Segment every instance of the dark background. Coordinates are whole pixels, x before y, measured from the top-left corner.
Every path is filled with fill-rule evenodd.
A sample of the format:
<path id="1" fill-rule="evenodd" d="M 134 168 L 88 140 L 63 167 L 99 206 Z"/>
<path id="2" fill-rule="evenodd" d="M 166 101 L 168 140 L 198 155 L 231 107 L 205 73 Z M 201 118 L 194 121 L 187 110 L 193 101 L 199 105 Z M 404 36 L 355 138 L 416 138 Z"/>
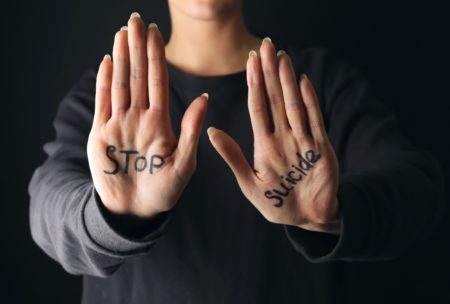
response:
<path id="1" fill-rule="evenodd" d="M 131 11 L 139 11 L 146 22 L 157 22 L 167 40 L 170 26 L 166 0 L 90 1 L 10 1 L 1 8 L 1 55 L 2 67 L 0 112 L 2 137 L 1 180 L 2 192 L 0 233 L 1 237 L 0 296 L 2 303 L 80 303 L 81 278 L 67 274 L 59 265 L 44 254 L 31 240 L 28 222 L 28 200 L 27 185 L 33 171 L 44 159 L 42 144 L 53 138 L 52 121 L 59 101 L 86 69 L 97 65 L 104 54 L 111 52 L 113 35 L 127 20 Z M 446 1 L 396 1 L 276 0 L 244 0 L 247 19 L 251 29 L 262 37 L 271 36 L 275 43 L 283 41 L 302 46 L 323 46 L 335 52 L 349 62 L 361 68 L 374 86 L 376 94 L 396 111 L 405 134 L 418 145 L 435 153 L 443 165 L 449 187 L 449 101 L 449 58 L 450 52 L 448 11 L 444 7 Z M 417 303 L 450 303 L 450 211 L 448 206 L 444 219 L 433 238 L 416 246 L 411 252 L 395 261 L 349 264 L 343 285 L 354 303 Z"/>

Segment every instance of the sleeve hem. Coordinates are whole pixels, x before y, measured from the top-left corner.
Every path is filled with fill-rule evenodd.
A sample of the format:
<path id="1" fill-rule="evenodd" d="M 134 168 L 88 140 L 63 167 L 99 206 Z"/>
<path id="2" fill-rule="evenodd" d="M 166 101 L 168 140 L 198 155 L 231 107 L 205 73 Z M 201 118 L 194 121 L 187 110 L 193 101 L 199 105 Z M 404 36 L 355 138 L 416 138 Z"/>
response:
<path id="1" fill-rule="evenodd" d="M 135 238 L 127 237 L 115 230 L 107 220 L 102 212 L 100 204 L 102 204 L 101 200 L 93 185 L 92 187 L 92 192 L 83 209 L 83 215 L 84 225 L 87 233 L 94 242 L 106 249 L 115 252 L 129 252 L 138 251 L 150 247 L 157 239 L 161 237 L 169 222 L 171 217 L 170 212 L 165 212 L 157 216 L 159 217 L 156 227 L 153 227 L 148 234 L 141 238 Z"/>
<path id="2" fill-rule="evenodd" d="M 338 260 L 351 261 L 368 260 L 364 253 L 365 243 L 369 233 L 368 212 L 364 205 L 365 203 L 356 186 L 347 179 L 339 185 L 338 197 L 339 205 L 342 215 L 341 231 L 339 235 L 335 235 L 317 232 L 308 231 L 298 227 L 286 225 L 284 226 L 287 237 L 296 250 L 304 255 L 309 262 L 316 263 Z"/>

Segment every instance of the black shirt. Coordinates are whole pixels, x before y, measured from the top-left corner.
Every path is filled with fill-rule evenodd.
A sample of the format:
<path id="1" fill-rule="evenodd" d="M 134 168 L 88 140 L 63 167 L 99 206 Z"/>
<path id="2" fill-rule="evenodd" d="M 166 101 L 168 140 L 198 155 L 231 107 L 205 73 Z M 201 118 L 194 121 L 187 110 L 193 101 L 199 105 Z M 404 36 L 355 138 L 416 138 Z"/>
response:
<path id="1" fill-rule="evenodd" d="M 222 129 L 236 139 L 251 164 L 253 159 L 253 140 L 247 104 L 246 71 L 224 76 L 195 76 L 187 74 L 169 64 L 171 120 L 175 133 L 179 135 L 181 117 L 191 101 L 203 92 L 209 92 L 209 105 L 199 144 L 197 169 L 175 208 L 150 221 L 139 222 L 108 214 L 93 186 L 86 155 L 86 145 L 93 118 L 96 72 L 90 69 L 61 102 L 55 121 L 56 139 L 44 146 L 48 159 L 36 170 L 30 183 L 30 219 L 33 238 L 46 253 L 56 260 L 70 273 L 84 275 L 83 303 L 300 303 L 336 303 L 345 300 L 340 285 L 342 269 L 349 262 L 395 258 L 431 234 L 440 218 L 443 205 L 443 177 L 436 159 L 427 152 L 414 147 L 401 133 L 394 112 L 375 97 L 370 87 L 360 72 L 322 49 L 312 48 L 301 50 L 286 48 L 293 61 L 295 74 L 307 73 L 317 91 L 328 135 L 335 150 L 340 165 L 339 207 L 344 217 L 340 236 L 307 231 L 297 227 L 270 223 L 243 196 L 232 173 L 207 139 L 206 128 L 212 126 Z"/>

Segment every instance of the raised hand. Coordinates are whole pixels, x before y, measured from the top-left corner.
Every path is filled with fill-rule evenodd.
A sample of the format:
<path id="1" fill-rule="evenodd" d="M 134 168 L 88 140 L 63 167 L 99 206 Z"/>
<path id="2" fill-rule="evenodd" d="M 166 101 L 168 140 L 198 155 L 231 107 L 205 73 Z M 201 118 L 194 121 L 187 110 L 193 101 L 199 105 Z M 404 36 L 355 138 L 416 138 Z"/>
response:
<path id="1" fill-rule="evenodd" d="M 97 76 L 94 119 L 87 146 L 89 164 L 95 187 L 105 207 L 112 212 L 118 214 L 129 214 L 144 218 L 149 218 L 173 208 L 196 167 L 196 153 L 200 133 L 207 106 L 207 93 L 193 100 L 183 116 L 179 141 L 178 142 L 172 128 L 169 114 L 168 77 L 163 39 L 156 25 L 151 23 L 147 31 L 138 13 L 133 13 L 128 22 L 128 27 L 124 27 L 114 35 L 113 60 L 106 54 L 100 65 Z"/>
<path id="2" fill-rule="evenodd" d="M 213 128 L 208 129 L 209 138 L 215 148 L 231 168 L 244 195 L 262 214 L 270 222 L 297 226 L 308 230 L 332 233 L 339 233 L 340 221 L 337 198 L 338 180 L 338 164 L 336 156 L 326 133 L 317 97 L 311 82 L 306 76 L 302 76 L 299 85 L 297 83 L 289 56 L 283 50 L 275 54 L 275 48 L 270 39 L 265 38 L 260 49 L 260 59 L 256 52 L 252 51 L 247 62 L 248 104 L 254 138 L 254 169 L 249 165 L 236 141 L 223 131 Z"/>

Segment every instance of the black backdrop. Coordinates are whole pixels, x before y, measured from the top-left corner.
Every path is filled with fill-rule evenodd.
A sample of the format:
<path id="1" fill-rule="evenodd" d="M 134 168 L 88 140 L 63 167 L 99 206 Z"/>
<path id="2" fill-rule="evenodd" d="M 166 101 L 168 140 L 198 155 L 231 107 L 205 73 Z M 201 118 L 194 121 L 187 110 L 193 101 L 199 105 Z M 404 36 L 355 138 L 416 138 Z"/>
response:
<path id="1" fill-rule="evenodd" d="M 98 64 L 104 53 L 110 53 L 114 34 L 126 21 L 132 11 L 139 11 L 146 22 L 157 21 L 167 40 L 169 31 L 169 20 L 166 0 L 91 1 L 15 1 L 1 5 L 1 99 L 0 103 L 2 156 L 1 161 L 1 234 L 0 303 L 80 303 L 81 278 L 67 274 L 60 266 L 45 255 L 31 240 L 28 222 L 28 199 L 27 186 L 33 169 L 44 160 L 42 144 L 53 137 L 52 121 L 59 101 L 87 68 Z M 432 151 L 439 157 L 445 169 L 448 187 L 450 182 L 448 130 L 449 96 L 448 92 L 450 43 L 448 14 L 444 8 L 445 1 L 390 1 L 276 0 L 244 0 L 246 16 L 252 30 L 261 36 L 271 36 L 274 42 L 285 41 L 301 46 L 319 45 L 330 49 L 351 63 L 361 68 L 372 83 L 378 96 L 395 109 L 405 133 L 417 144 Z M 444 219 L 433 239 L 419 245 L 406 255 L 395 261 L 349 264 L 342 286 L 354 303 L 366 303 L 369 296 L 376 303 L 418 302 L 437 303 L 450 303 L 450 212 L 448 207 Z"/>

